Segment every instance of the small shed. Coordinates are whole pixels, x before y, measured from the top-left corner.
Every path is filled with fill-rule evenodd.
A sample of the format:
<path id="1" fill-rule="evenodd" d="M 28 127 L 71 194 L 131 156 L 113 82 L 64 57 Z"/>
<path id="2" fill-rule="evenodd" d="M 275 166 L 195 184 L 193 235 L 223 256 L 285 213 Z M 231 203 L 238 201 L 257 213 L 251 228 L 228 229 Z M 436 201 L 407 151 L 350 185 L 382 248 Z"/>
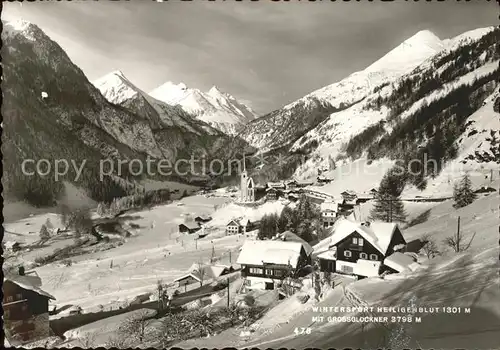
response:
<path id="1" fill-rule="evenodd" d="M 208 215 L 204 214 L 202 215 L 196 216 L 194 220 L 199 224 L 205 223 L 211 221 L 212 219 L 212 217 Z"/>
<path id="2" fill-rule="evenodd" d="M 195 222 L 187 222 L 189 223 L 184 223 L 179 225 L 179 232 L 183 233 L 187 233 L 191 234 L 201 229 L 201 227 Z"/>

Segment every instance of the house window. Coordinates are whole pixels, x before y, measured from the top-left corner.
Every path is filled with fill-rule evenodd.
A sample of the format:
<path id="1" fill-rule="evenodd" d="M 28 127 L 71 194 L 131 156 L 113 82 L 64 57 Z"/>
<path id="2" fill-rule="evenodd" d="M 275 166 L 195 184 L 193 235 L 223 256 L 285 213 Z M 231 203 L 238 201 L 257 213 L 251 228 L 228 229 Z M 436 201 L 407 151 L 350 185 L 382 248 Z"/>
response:
<path id="1" fill-rule="evenodd" d="M 260 268 L 250 268 L 249 271 L 250 273 L 255 274 L 262 274 L 264 273 L 264 269 Z"/>
<path id="2" fill-rule="evenodd" d="M 14 296 L 7 296 L 6 300 L 8 301 L 6 302 L 12 302 L 14 300 L 13 297 Z"/>
<path id="3" fill-rule="evenodd" d="M 360 254 L 360 258 L 363 259 L 367 259 L 368 257 L 368 255 L 366 253 L 362 252 Z"/>
<path id="4" fill-rule="evenodd" d="M 344 251 L 344 256 L 347 257 L 351 257 L 352 255 L 351 251 L 347 250 Z"/>
<path id="5" fill-rule="evenodd" d="M 21 300 L 22 299 L 22 295 L 23 294 L 20 293 L 16 294 L 16 298 L 17 300 Z"/>
<path id="6" fill-rule="evenodd" d="M 370 260 L 378 260 L 378 256 L 375 254 L 370 254 Z"/>
<path id="7" fill-rule="evenodd" d="M 353 243 L 354 245 L 363 246 L 363 238 L 359 238 L 353 237 Z"/>
<path id="8" fill-rule="evenodd" d="M 284 271 L 280 270 L 274 270 L 274 275 L 278 277 L 282 277 L 284 275 Z"/>
<path id="9" fill-rule="evenodd" d="M 250 286 L 251 284 L 251 280 L 247 279 L 246 279 L 244 283 L 245 286 Z"/>
<path id="10" fill-rule="evenodd" d="M 271 269 L 265 269 L 265 274 L 269 276 L 272 276 L 273 274 L 273 270 Z"/>

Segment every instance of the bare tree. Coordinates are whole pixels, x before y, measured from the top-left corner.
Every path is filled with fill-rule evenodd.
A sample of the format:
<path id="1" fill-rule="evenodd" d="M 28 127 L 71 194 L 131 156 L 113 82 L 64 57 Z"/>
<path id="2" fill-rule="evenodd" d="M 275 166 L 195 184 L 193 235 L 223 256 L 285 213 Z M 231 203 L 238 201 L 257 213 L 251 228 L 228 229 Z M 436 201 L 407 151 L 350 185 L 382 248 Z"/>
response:
<path id="1" fill-rule="evenodd" d="M 152 322 L 149 318 L 149 314 L 144 310 L 140 310 L 139 313 L 128 318 L 119 326 L 118 334 L 122 334 L 132 340 L 134 340 L 140 344 L 146 341 L 147 331 Z"/>
<path id="2" fill-rule="evenodd" d="M 207 267 L 203 262 L 201 259 L 200 259 L 197 264 L 197 266 L 194 270 L 193 273 L 194 273 L 199 277 L 200 281 L 200 287 L 204 286 L 203 285 L 204 279 L 206 275 L 206 271 Z"/>
<path id="3" fill-rule="evenodd" d="M 441 255 L 441 253 L 438 248 L 436 242 L 429 236 L 431 235 L 424 235 L 426 236 L 422 237 L 422 241 L 425 242 L 421 249 L 426 255 L 428 259 L 434 258 L 436 256 Z"/>
<path id="4" fill-rule="evenodd" d="M 82 348 L 91 348 L 95 347 L 96 343 L 97 334 L 94 332 L 88 332 L 83 335 L 83 336 L 79 338 L 79 343 L 81 344 Z"/>
<path id="5" fill-rule="evenodd" d="M 128 337 L 124 334 L 120 332 L 119 332 L 110 337 L 106 343 L 105 348 L 118 348 L 116 349 L 126 348 L 130 346 L 131 345 Z"/>
<path id="6" fill-rule="evenodd" d="M 469 249 L 472 242 L 476 234 L 474 231 L 474 233 L 470 240 L 466 245 L 465 242 L 465 238 L 462 233 L 460 229 L 460 217 L 458 217 L 457 226 L 457 231 L 455 235 L 447 237 L 444 241 L 445 244 L 453 249 L 457 253 L 465 251 Z"/>
<path id="7" fill-rule="evenodd" d="M 90 233 L 92 230 L 93 223 L 90 216 L 90 212 L 88 208 L 82 208 L 72 209 L 65 205 L 61 207 L 61 220 L 65 226 L 65 230 L 74 229 L 77 233 L 84 234 Z"/>
<path id="8" fill-rule="evenodd" d="M 169 303 L 168 302 L 167 287 L 163 282 L 162 280 L 158 280 L 157 283 L 158 304 L 158 309 L 161 313 L 165 305 L 165 302 Z"/>

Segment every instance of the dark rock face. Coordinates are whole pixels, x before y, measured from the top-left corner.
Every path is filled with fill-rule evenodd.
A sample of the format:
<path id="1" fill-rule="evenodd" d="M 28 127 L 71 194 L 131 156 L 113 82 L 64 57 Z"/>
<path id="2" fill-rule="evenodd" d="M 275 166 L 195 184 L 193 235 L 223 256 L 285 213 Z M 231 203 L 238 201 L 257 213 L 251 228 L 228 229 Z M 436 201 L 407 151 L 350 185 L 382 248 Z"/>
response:
<path id="1" fill-rule="evenodd" d="M 495 112 L 500 113 L 500 96 L 498 97 L 497 97 L 494 103 L 494 104 L 493 108 Z"/>

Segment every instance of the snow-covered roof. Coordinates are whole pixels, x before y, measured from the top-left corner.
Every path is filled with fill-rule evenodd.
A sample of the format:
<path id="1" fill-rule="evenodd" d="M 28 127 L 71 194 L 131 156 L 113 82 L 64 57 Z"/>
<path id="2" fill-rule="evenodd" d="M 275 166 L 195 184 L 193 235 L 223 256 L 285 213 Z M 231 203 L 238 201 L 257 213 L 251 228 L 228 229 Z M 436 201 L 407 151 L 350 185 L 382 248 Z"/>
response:
<path id="1" fill-rule="evenodd" d="M 355 192 L 351 190 L 348 190 L 344 191 L 340 194 L 343 196 L 357 196 L 356 192 Z"/>
<path id="2" fill-rule="evenodd" d="M 201 277 L 199 275 L 196 271 L 193 271 L 178 278 L 174 280 L 174 282 L 178 282 L 185 279 L 190 278 L 192 278 L 198 281 L 199 282 L 201 281 Z"/>
<path id="3" fill-rule="evenodd" d="M 269 182 L 267 183 L 268 187 L 283 187 L 285 186 L 283 182 Z"/>
<path id="4" fill-rule="evenodd" d="M 230 221 L 226 226 L 240 226 L 239 222 L 236 220 L 234 219 Z"/>
<path id="5" fill-rule="evenodd" d="M 310 244 L 300 237 L 294 233 L 288 230 L 284 232 L 279 234 L 278 236 L 282 241 L 291 242 L 298 242 L 303 244 L 306 254 L 309 255 L 313 252 L 313 249 Z"/>
<path id="6" fill-rule="evenodd" d="M 331 247 L 344 239 L 354 232 L 358 232 L 361 236 L 383 254 L 386 253 L 393 235 L 396 229 L 397 225 L 393 223 L 375 222 L 370 223 L 370 226 L 366 226 L 359 222 L 354 222 L 346 218 L 337 220 L 332 229 L 333 230 L 333 234 L 320 242 L 314 247 L 315 252 L 319 253 L 330 248 Z"/>
<path id="7" fill-rule="evenodd" d="M 248 226 L 250 224 L 250 220 L 248 218 L 244 218 L 240 220 L 239 223 L 242 226 Z"/>
<path id="8" fill-rule="evenodd" d="M 411 270 L 410 266 L 416 261 L 409 255 L 398 252 L 396 252 L 384 259 L 384 264 L 389 267 L 399 272 L 401 272 L 407 270 Z"/>
<path id="9" fill-rule="evenodd" d="M 237 264 L 252 265 L 277 264 L 287 265 L 290 264 L 294 269 L 297 265 L 301 251 L 305 244 L 298 242 L 283 241 L 277 240 L 257 240 L 255 241 L 245 241 L 237 260 Z"/>
<path id="10" fill-rule="evenodd" d="M 297 182 L 296 180 L 297 184 L 308 185 L 312 185 L 314 182 L 313 181 L 303 180 L 297 180 Z"/>
<path id="11" fill-rule="evenodd" d="M 358 259 L 358 260 L 354 266 L 353 270 L 354 274 L 362 276 L 371 277 L 378 276 L 381 264 L 381 262 L 379 261 L 373 261 L 361 259 Z"/>
<path id="12" fill-rule="evenodd" d="M 201 214 L 203 215 L 199 215 L 194 219 L 198 219 L 198 218 L 202 220 L 211 220 L 212 218 L 212 217 L 206 214 Z"/>
<path id="13" fill-rule="evenodd" d="M 10 276 L 5 276 L 5 280 L 11 281 L 13 283 L 24 289 L 33 291 L 40 295 L 41 295 L 53 300 L 56 300 L 55 297 L 40 288 L 42 283 L 40 277 L 36 276 L 16 275 L 8 275 Z"/>
<path id="14" fill-rule="evenodd" d="M 320 204 L 322 205 L 320 207 L 321 211 L 332 211 L 337 212 L 338 210 L 338 203 L 337 203 L 334 201 L 326 201 Z"/>
<path id="15" fill-rule="evenodd" d="M 183 225 L 189 229 L 196 229 L 201 227 L 195 222 L 186 222 L 179 225 L 179 226 Z"/>
<path id="16" fill-rule="evenodd" d="M 317 258 L 321 259 L 330 260 L 336 260 L 336 252 L 333 250 L 327 250 L 317 255 Z"/>

